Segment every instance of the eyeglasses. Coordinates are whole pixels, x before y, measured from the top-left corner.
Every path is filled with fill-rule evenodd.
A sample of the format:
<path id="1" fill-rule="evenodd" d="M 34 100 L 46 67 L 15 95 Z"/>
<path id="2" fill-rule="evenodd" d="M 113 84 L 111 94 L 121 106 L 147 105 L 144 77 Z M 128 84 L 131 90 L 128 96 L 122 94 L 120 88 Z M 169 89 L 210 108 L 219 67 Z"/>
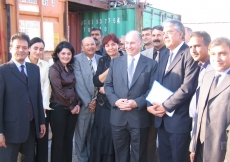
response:
<path id="1" fill-rule="evenodd" d="M 167 31 L 162 33 L 164 34 L 162 35 L 172 35 L 177 32 L 179 31 Z"/>

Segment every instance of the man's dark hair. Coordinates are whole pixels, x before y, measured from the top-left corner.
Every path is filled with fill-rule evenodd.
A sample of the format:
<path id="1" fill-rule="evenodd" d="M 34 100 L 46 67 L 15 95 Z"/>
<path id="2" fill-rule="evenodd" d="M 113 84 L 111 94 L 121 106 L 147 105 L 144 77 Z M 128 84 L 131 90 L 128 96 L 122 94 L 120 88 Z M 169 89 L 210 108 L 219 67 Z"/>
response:
<path id="1" fill-rule="evenodd" d="M 144 31 L 151 30 L 152 32 L 152 28 L 148 27 L 144 28 L 141 30 Z"/>
<path id="2" fill-rule="evenodd" d="M 160 24 L 159 26 L 155 26 L 151 29 L 154 30 L 158 30 L 163 31 L 163 28 Z"/>
<path id="3" fill-rule="evenodd" d="M 15 39 L 19 39 L 27 41 L 29 47 L 30 39 L 29 37 L 26 33 L 20 32 L 18 33 L 17 33 L 11 36 L 10 45 L 11 47 L 12 45 L 12 44 Z"/>
<path id="4" fill-rule="evenodd" d="M 205 31 L 197 31 L 193 32 L 191 36 L 190 37 L 190 38 L 195 37 L 199 37 L 203 38 L 203 41 L 206 46 L 208 46 L 210 44 L 211 40 L 211 38 L 209 34 Z"/>
<path id="5" fill-rule="evenodd" d="M 92 29 L 91 27 L 90 33 L 93 31 L 100 31 L 101 37 L 103 35 L 102 32 L 103 31 L 99 28 L 93 27 Z"/>

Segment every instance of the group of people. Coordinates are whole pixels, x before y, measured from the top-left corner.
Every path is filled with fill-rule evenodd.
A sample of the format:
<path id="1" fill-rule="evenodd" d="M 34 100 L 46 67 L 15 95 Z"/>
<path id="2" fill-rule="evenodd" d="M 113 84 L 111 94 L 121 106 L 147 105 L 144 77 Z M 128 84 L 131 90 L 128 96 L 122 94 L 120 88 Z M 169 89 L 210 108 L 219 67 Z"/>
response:
<path id="1" fill-rule="evenodd" d="M 49 123 L 52 131 L 51 162 L 71 162 L 74 142 L 78 162 L 173 162 L 200 162 L 221 161 L 226 162 L 230 161 L 230 107 L 228 103 L 230 96 L 230 42 L 228 38 L 221 37 L 212 41 L 208 33 L 204 31 L 191 32 L 189 28 L 185 28 L 181 22 L 176 20 L 167 20 L 160 26 L 155 26 L 151 28 L 144 28 L 141 33 L 132 30 L 119 40 L 115 34 L 108 34 L 103 37 L 100 28 L 92 28 L 89 37 L 85 37 L 81 43 L 82 52 L 76 55 L 73 46 L 68 42 L 64 41 L 59 43 L 52 54 L 53 62 L 51 66 L 41 59 L 46 45 L 43 40 L 37 37 L 30 40 L 26 34 L 18 33 L 12 36 L 10 44 L 11 61 L 0 66 L 0 161 L 9 162 L 23 161 L 28 162 L 48 162 L 48 141 Z M 156 81 L 173 93 L 164 102 L 156 101 L 151 103 L 145 99 Z M 155 95 L 165 95 L 158 91 L 154 91 Z"/>

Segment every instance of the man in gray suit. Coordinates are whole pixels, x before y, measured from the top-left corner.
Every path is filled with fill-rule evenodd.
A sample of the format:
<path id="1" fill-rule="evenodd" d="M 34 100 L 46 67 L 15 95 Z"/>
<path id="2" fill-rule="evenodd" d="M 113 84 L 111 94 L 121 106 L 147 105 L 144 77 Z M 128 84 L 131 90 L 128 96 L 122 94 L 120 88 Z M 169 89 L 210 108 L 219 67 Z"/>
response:
<path id="1" fill-rule="evenodd" d="M 158 149 L 160 161 L 175 162 L 189 162 L 189 151 L 188 151 L 190 139 L 190 134 L 192 121 L 189 115 L 189 106 L 190 100 L 195 91 L 197 84 L 197 79 L 199 71 L 197 64 L 190 55 L 188 46 L 184 42 L 184 28 L 183 24 L 179 21 L 175 20 L 169 20 L 164 23 L 164 40 L 166 47 L 170 50 L 168 60 L 158 66 L 158 67 L 162 71 L 158 72 L 157 79 L 163 86 L 174 93 L 166 100 L 162 103 L 151 103 L 154 105 L 148 107 L 148 111 L 156 116 L 155 119 L 155 127 L 158 128 L 158 133 L 159 147 Z M 172 116 L 167 115 L 166 112 L 175 112 Z"/>
<path id="2" fill-rule="evenodd" d="M 97 69 L 98 61 L 101 56 L 95 54 L 96 49 L 96 45 L 94 40 L 90 37 L 87 37 L 82 40 L 82 53 L 79 54 L 75 56 L 75 61 L 73 66 L 76 79 L 76 84 L 75 88 L 77 93 L 82 100 L 83 103 L 79 113 L 78 116 L 75 132 L 75 146 L 77 154 L 78 160 L 78 162 L 88 162 L 90 149 L 90 139 L 91 129 L 94 119 L 94 115 L 96 104 L 96 94 L 97 90 L 93 83 L 93 76 L 95 73 Z"/>
<path id="3" fill-rule="evenodd" d="M 209 56 L 208 51 L 208 47 L 211 41 L 211 37 L 210 36 L 207 32 L 203 31 L 195 31 L 197 32 L 193 32 L 190 38 L 190 40 L 188 44 L 190 48 L 190 53 L 194 60 L 195 61 L 199 61 L 198 65 L 200 68 L 200 70 L 198 80 L 198 85 L 190 103 L 189 110 L 189 114 L 191 118 L 195 119 L 197 116 L 197 103 L 199 96 L 200 86 L 202 83 L 203 78 L 206 72 L 207 72 L 214 69 L 212 67 L 210 64 Z"/>
<path id="4" fill-rule="evenodd" d="M 230 93 L 230 40 L 227 38 L 222 37 L 216 39 L 210 43 L 209 48 L 210 62 L 214 70 L 207 72 L 204 77 L 203 82 L 200 88 L 200 93 L 198 103 L 198 116 L 195 122 L 194 131 L 190 145 L 190 156 L 191 162 L 195 161 L 196 162 L 222 162 L 225 158 L 228 159 L 230 158 L 230 154 L 226 154 L 227 141 L 227 137 L 226 130 L 230 123 L 230 109 L 229 105 Z"/>
<path id="5" fill-rule="evenodd" d="M 112 133 L 114 144 L 115 150 L 116 162 L 147 162 L 147 142 L 148 132 L 151 122 L 150 114 L 147 111 L 147 103 L 145 99 L 152 84 L 157 67 L 157 62 L 142 55 L 141 55 L 140 51 L 142 43 L 140 33 L 136 31 L 130 31 L 125 38 L 125 46 L 127 54 L 122 57 L 119 57 L 111 60 L 110 69 L 106 80 L 104 85 L 108 100 L 112 106 L 110 122 L 112 126 Z M 131 145 L 131 155 L 130 152 L 130 143 Z"/>
<path id="6" fill-rule="evenodd" d="M 158 66 L 167 61 L 168 57 L 168 50 L 165 46 L 163 39 L 163 27 L 161 26 L 154 26 L 152 30 L 153 43 L 154 47 L 143 51 L 142 52 L 143 55 L 150 58 L 155 60 L 158 62 Z M 153 162 L 158 161 L 156 146 L 157 130 L 154 125 L 155 116 L 153 114 L 151 117 L 152 123 L 149 131 L 148 142 L 148 150 L 147 157 L 148 162 Z M 162 69 L 161 70 L 160 67 L 156 70 L 160 72 Z"/>
<path id="7" fill-rule="evenodd" d="M 10 47 L 10 51 L 12 55 L 12 60 L 9 62 L 0 66 L 0 162 L 16 162 L 17 160 L 25 162 L 31 162 L 34 160 L 35 146 L 35 138 L 42 138 L 44 135 L 46 130 L 45 125 L 45 117 L 43 107 L 41 90 L 40 79 L 39 67 L 33 64 L 25 62 L 25 59 L 28 55 L 28 45 L 30 40 L 28 36 L 24 33 L 17 33 L 11 37 Z"/>

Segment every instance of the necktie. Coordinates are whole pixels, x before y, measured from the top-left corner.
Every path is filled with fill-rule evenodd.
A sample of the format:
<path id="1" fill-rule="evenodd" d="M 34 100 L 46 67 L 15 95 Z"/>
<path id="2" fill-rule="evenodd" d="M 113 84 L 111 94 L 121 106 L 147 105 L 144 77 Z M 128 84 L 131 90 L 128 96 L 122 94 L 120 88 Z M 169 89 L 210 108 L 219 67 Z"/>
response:
<path id="1" fill-rule="evenodd" d="M 33 108 L 32 109 L 31 98 L 29 101 L 30 106 L 29 104 L 29 120 L 32 121 L 34 117 Z M 28 84 L 28 79 L 26 75 L 24 70 L 25 66 L 23 65 L 21 65 L 21 73 L 23 77 L 24 81 L 25 79 L 26 84 Z"/>
<path id="2" fill-rule="evenodd" d="M 92 58 L 91 60 L 90 58 L 89 63 L 92 73 L 93 77 L 95 74 L 95 73 L 92 63 Z M 98 92 L 97 87 L 94 87 L 94 94 L 93 99 L 96 99 L 97 98 L 97 94 Z"/>
<path id="3" fill-rule="evenodd" d="M 131 62 L 128 68 L 128 80 L 129 84 L 128 82 L 129 88 L 130 88 L 132 81 L 134 70 L 134 60 L 136 59 L 133 58 L 132 57 Z"/>
<path id="4" fill-rule="evenodd" d="M 165 74 L 168 70 L 168 68 L 172 62 L 173 54 L 175 53 L 171 52 L 168 59 L 167 65 L 165 70 Z"/>
<path id="5" fill-rule="evenodd" d="M 200 132 L 200 142 L 203 143 L 205 138 L 206 121 L 207 119 L 207 111 L 208 107 L 207 106 L 207 102 L 202 116 L 202 118 Z M 209 100 L 213 93 L 218 83 L 218 80 L 221 75 L 219 74 L 217 75 L 216 75 L 211 86 L 208 96 L 208 100 Z"/>
<path id="6" fill-rule="evenodd" d="M 160 52 L 158 50 L 156 53 L 155 61 L 159 62 L 159 56 Z"/>

